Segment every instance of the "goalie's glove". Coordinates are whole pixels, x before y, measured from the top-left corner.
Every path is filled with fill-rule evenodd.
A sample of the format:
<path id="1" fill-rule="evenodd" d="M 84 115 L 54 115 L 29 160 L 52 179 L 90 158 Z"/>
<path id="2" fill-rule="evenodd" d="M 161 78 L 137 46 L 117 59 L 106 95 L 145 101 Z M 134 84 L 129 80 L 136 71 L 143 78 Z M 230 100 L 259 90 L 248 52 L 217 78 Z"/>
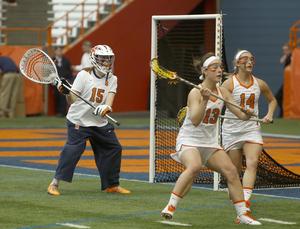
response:
<path id="1" fill-rule="evenodd" d="M 71 88 L 72 85 L 64 78 L 61 78 L 60 80 L 59 76 L 56 76 L 56 77 L 53 83 L 51 84 L 55 86 L 56 86 L 59 92 L 66 95 L 67 94 L 69 94 L 70 90 L 63 86 L 65 85 L 70 88 Z"/>
<path id="2" fill-rule="evenodd" d="M 107 113 L 112 112 L 112 108 L 108 105 L 104 104 L 106 105 L 101 105 L 97 106 L 93 112 L 93 113 L 95 116 L 100 115 L 102 117 L 104 117 Z"/>

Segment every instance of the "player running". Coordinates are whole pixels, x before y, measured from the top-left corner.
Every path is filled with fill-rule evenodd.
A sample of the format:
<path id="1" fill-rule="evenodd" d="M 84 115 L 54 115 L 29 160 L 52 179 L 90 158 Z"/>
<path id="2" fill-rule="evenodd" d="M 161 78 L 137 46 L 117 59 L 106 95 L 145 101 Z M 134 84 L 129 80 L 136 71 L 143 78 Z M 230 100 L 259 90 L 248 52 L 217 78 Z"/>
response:
<path id="1" fill-rule="evenodd" d="M 111 48 L 106 45 L 97 45 L 91 50 L 90 57 L 93 67 L 85 68 L 79 72 L 72 86 L 65 80 L 56 79 L 55 83 L 60 92 L 66 95 L 66 98 L 70 106 L 67 116 L 67 141 L 61 153 L 54 178 L 47 191 L 51 195 L 59 195 L 58 186 L 60 180 L 71 182 L 73 177 L 74 171 L 77 164 L 86 147 L 86 143 L 89 139 L 93 151 L 95 160 L 101 179 L 102 190 L 111 193 L 121 193 L 126 194 L 131 192 L 119 186 L 119 177 L 121 162 L 122 147 L 120 144 L 114 131 L 114 126 L 106 120 L 105 114 L 112 111 L 112 107 L 116 92 L 117 86 L 117 78 L 113 73 L 115 56 Z M 82 97 L 96 107 L 95 110 L 66 88 L 62 86 L 62 82 L 70 87 Z"/>
<path id="2" fill-rule="evenodd" d="M 193 183 L 197 175 L 201 170 L 203 165 L 204 166 L 222 174 L 227 178 L 228 185 L 237 214 L 236 223 L 240 224 L 261 225 L 261 223 L 252 218 L 247 212 L 242 188 L 236 168 L 231 161 L 216 139 L 217 131 L 217 120 L 224 103 L 223 101 L 211 95 L 211 92 L 216 94 L 232 102 L 234 102 L 230 94 L 226 89 L 217 87 L 216 84 L 221 80 L 222 74 L 222 64 L 216 56 L 212 53 L 208 53 L 200 59 L 195 59 L 194 62 L 195 69 L 203 75 L 199 78 L 205 81 L 201 84 L 202 89 L 201 91 L 195 88 L 191 90 L 188 96 L 187 105 L 188 105 L 186 118 L 179 132 L 176 143 L 176 152 L 169 155 L 175 160 L 184 165 L 185 171 L 179 176 L 172 193 L 169 202 L 162 212 L 162 217 L 170 220 L 173 216 L 178 202 L 187 194 Z M 246 108 L 242 111 L 232 105 L 226 104 L 231 111 L 238 117 L 244 120 L 248 120 L 253 112 L 252 108 Z"/>
<path id="3" fill-rule="evenodd" d="M 222 142 L 225 150 L 236 167 L 239 175 L 241 174 L 242 168 L 242 160 L 243 152 L 245 153 L 246 163 L 246 169 L 243 178 L 243 184 L 244 196 L 246 201 L 247 211 L 250 212 L 250 200 L 255 182 L 258 163 L 262 150 L 263 141 L 261 133 L 261 128 L 259 122 L 225 119 L 222 126 Z M 268 85 L 262 80 L 255 77 L 251 74 L 255 63 L 254 58 L 250 52 L 246 50 L 242 50 L 237 52 L 233 61 L 235 69 L 233 76 L 224 82 L 221 88 L 226 88 L 231 94 L 236 103 L 243 107 L 248 107 L 254 109 L 255 114 L 259 114 L 258 105 L 260 94 L 264 96 L 269 103 L 267 115 L 263 119 L 263 123 L 268 124 L 272 122 L 274 113 L 277 105 L 277 101 L 270 90 Z M 234 114 L 227 108 L 225 112 L 225 116 L 234 116 Z"/>

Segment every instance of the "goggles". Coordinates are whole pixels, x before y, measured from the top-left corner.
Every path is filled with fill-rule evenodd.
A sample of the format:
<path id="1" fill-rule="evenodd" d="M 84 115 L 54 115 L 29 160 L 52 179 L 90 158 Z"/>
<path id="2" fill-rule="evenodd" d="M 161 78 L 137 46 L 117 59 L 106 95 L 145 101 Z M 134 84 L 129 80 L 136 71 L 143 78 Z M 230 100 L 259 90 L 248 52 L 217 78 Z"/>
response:
<path id="1" fill-rule="evenodd" d="M 248 57 L 250 56 L 241 56 L 238 61 L 239 63 L 244 64 L 248 63 L 249 61 L 254 65 L 255 64 L 255 60 L 254 56 Z"/>
<path id="2" fill-rule="evenodd" d="M 208 65 L 207 69 L 213 72 L 214 72 L 219 68 L 223 71 L 224 71 L 224 67 L 223 63 L 214 63 L 216 64 L 212 64 Z"/>

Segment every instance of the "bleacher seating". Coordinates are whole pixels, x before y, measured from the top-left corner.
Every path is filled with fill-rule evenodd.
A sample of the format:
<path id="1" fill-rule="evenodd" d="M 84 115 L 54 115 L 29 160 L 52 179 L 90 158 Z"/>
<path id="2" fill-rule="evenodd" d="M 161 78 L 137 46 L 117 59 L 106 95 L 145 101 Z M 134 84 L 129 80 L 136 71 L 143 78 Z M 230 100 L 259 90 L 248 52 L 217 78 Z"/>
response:
<path id="1" fill-rule="evenodd" d="M 52 10 L 49 10 L 48 13 L 49 14 L 48 21 L 53 22 L 60 18 L 52 27 L 51 34 L 52 38 L 56 38 L 66 32 L 66 27 L 67 23 L 65 15 L 71 10 L 74 10 L 68 14 L 68 28 L 75 26 L 67 35 L 71 38 L 77 38 L 78 32 L 81 28 L 81 23 L 79 22 L 82 18 L 82 7 L 84 10 L 84 17 L 90 15 L 83 23 L 83 28 L 88 29 L 90 25 L 95 23 L 97 20 L 97 12 L 91 13 L 93 11 L 97 8 L 98 4 L 98 0 L 86 0 L 83 5 L 76 6 L 84 1 L 82 0 L 51 0 L 47 3 L 52 6 Z M 52 45 L 62 46 L 66 45 L 67 40 L 66 35 L 57 39 L 56 43 Z M 106 16 L 110 13 L 105 10 L 105 6 L 101 6 L 99 9 L 99 13 L 102 17 Z M 107 3 L 111 6 L 112 1 L 104 0 L 99 0 L 99 5 Z M 116 6 L 122 4 L 116 0 L 113 1 Z"/>
<path id="2" fill-rule="evenodd" d="M 0 6 L 0 27 L 2 28 L 7 27 L 4 25 L 6 24 L 2 22 L 6 21 L 6 17 L 5 16 L 4 18 L 2 13 L 6 12 L 6 10 L 2 8 L 2 3 Z M 5 38 L 4 31 L 3 33 L 1 29 L 0 31 L 0 45 L 4 45 L 4 36 Z"/>
<path id="3" fill-rule="evenodd" d="M 56 4 L 73 5 L 75 4 L 76 5 L 83 2 L 83 0 L 53 0 L 48 3 L 50 5 Z M 86 4 L 97 4 L 98 0 L 86 0 L 85 3 Z M 99 4 L 102 4 L 107 2 L 109 0 L 99 0 Z M 118 4 L 117 2 L 116 4 Z"/>

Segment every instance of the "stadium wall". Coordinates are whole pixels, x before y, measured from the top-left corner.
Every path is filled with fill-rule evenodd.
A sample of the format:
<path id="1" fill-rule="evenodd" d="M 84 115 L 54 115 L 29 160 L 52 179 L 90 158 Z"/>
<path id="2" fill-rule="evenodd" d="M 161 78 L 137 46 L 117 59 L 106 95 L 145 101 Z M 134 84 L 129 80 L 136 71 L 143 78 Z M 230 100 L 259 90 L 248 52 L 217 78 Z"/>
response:
<path id="1" fill-rule="evenodd" d="M 81 45 L 82 41 L 87 40 L 91 41 L 93 45 L 106 44 L 110 46 L 114 51 L 116 56 L 115 67 L 115 74 L 118 78 L 119 85 L 116 98 L 113 106 L 114 112 L 137 111 L 148 110 L 148 103 L 150 76 L 150 70 L 149 63 L 151 56 L 150 50 L 151 42 L 151 21 L 152 15 L 179 15 L 188 14 L 204 0 L 195 0 L 191 1 L 181 0 L 153 0 L 149 1 L 141 0 L 135 0 L 130 2 L 127 6 L 117 12 L 115 16 L 104 22 L 100 27 L 89 34 L 83 39 L 76 44 L 64 54 L 70 59 L 73 64 L 79 64 L 82 54 Z M 210 12 L 211 8 L 215 9 L 215 1 L 205 1 L 210 3 L 205 5 L 207 8 L 206 13 L 216 13 Z"/>

